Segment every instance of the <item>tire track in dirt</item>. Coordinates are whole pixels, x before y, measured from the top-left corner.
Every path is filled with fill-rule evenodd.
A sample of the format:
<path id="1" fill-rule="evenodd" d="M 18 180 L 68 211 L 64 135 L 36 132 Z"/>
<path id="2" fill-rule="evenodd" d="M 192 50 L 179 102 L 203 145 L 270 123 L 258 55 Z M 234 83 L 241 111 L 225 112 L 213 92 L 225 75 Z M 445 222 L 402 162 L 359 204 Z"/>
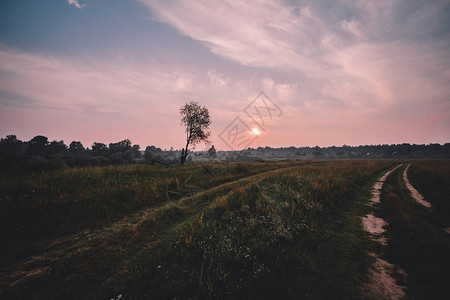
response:
<path id="1" fill-rule="evenodd" d="M 409 165 L 405 168 L 403 175 L 403 179 L 406 186 L 410 192 L 413 199 L 420 204 L 428 208 L 432 207 L 430 203 L 424 199 L 424 197 L 413 187 L 408 178 L 407 172 L 411 164 L 407 164 Z M 448 228 L 442 228 L 442 230 L 448 234 L 450 234 L 450 227 L 446 227 Z"/>
<path id="2" fill-rule="evenodd" d="M 394 265 L 380 258 L 378 254 L 371 252 L 368 254 L 375 259 L 375 261 L 370 268 L 369 273 L 371 280 L 369 287 L 371 294 L 377 295 L 383 299 L 398 299 L 404 297 L 406 287 L 399 285 L 393 277 L 394 273 L 406 279 L 407 275 L 405 272 Z M 384 227 L 388 223 L 381 218 L 375 217 L 373 213 L 371 213 L 362 218 L 363 229 L 370 234 L 372 239 L 382 245 L 386 245 L 387 241 L 383 234 L 385 231 Z M 375 204 L 380 202 L 380 196 L 382 187 L 387 177 L 393 172 L 402 166 L 402 164 L 400 164 L 386 172 L 374 185 L 372 189 L 371 205 Z"/>
<path id="3" fill-rule="evenodd" d="M 410 192 L 413 199 L 420 204 L 428 208 L 431 208 L 431 204 L 429 202 L 425 201 L 423 196 L 413 187 L 408 179 L 407 174 L 407 172 L 411 164 L 407 164 L 409 165 L 404 169 L 403 175 L 403 179 L 406 186 Z"/>

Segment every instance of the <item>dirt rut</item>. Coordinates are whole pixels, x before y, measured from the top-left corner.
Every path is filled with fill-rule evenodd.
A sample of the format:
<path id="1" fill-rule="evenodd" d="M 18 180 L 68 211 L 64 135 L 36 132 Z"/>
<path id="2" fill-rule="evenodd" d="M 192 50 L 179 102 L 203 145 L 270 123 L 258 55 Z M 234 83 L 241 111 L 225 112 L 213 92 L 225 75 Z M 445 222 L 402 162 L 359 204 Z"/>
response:
<path id="1" fill-rule="evenodd" d="M 413 187 L 409 181 L 407 176 L 407 172 L 411 164 L 409 164 L 405 169 L 403 173 L 403 179 L 406 186 L 410 192 L 412 197 L 420 204 L 428 208 L 431 208 L 431 204 L 429 202 L 425 201 L 423 196 Z"/>
<path id="2" fill-rule="evenodd" d="M 406 279 L 407 275 L 405 272 L 394 265 L 380 258 L 378 254 L 374 253 L 369 253 L 375 260 L 369 271 L 370 276 L 372 281 L 369 287 L 371 293 L 378 296 L 383 299 L 399 299 L 404 297 L 406 287 L 399 285 L 393 277 L 394 273 Z M 375 217 L 373 212 L 362 218 L 364 230 L 371 234 L 371 238 L 375 241 L 384 245 L 385 245 L 387 241 L 383 234 L 385 231 L 384 227 L 388 223 L 381 218 Z M 403 165 L 398 165 L 387 172 L 373 185 L 371 203 L 372 204 L 380 202 L 380 197 L 382 186 L 388 175 Z"/>

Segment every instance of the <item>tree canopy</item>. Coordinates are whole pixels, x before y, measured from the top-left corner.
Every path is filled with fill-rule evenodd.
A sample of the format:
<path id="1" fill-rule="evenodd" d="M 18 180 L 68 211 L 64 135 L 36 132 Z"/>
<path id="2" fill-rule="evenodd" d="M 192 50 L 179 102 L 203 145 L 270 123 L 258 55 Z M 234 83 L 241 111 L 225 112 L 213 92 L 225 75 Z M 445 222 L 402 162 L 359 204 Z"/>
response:
<path id="1" fill-rule="evenodd" d="M 208 109 L 204 106 L 199 105 L 197 102 L 191 101 L 180 108 L 181 120 L 181 125 L 185 126 L 186 138 L 186 143 L 185 147 L 182 151 L 180 161 L 182 165 L 185 163 L 186 159 L 189 154 L 189 146 L 193 147 L 203 141 L 203 142 L 207 143 L 211 133 L 210 132 L 209 126 L 211 123 L 210 115 Z"/>

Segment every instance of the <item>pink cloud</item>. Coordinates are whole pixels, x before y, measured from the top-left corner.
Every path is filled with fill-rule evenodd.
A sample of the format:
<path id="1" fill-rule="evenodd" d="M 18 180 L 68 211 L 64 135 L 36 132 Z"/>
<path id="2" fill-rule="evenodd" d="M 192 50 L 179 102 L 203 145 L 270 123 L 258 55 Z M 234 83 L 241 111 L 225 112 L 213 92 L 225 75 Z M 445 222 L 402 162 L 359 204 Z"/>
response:
<path id="1" fill-rule="evenodd" d="M 124 63 L 100 61 L 77 62 L 70 59 L 64 59 L 2 49 L 0 56 L 2 71 L 8 74 L 0 83 L 0 90 L 7 90 L 9 94 L 23 96 L 26 102 L 12 102 L 0 97 L 1 113 L 1 135 L 16 134 L 21 138 L 27 140 L 38 134 L 48 135 L 50 139 L 81 140 L 87 147 L 94 142 L 111 142 L 127 138 L 142 146 L 154 144 L 164 148 L 182 145 L 183 131 L 179 124 L 178 108 L 191 98 L 207 106 L 213 117 L 213 141 L 220 150 L 226 148 L 217 135 L 238 115 L 242 116 L 244 107 L 263 89 L 284 111 L 283 116 L 270 124 L 267 130 L 251 146 L 327 145 L 346 144 L 444 141 L 448 140 L 449 114 L 448 102 L 433 103 L 431 98 L 421 99 L 419 95 L 405 107 L 397 102 L 381 102 L 376 105 L 363 105 L 357 102 L 358 91 L 344 84 L 328 91 L 323 89 L 313 81 L 297 84 L 281 83 L 267 77 L 260 79 L 250 78 L 246 81 L 237 82 L 215 70 L 209 70 L 203 77 L 185 72 L 157 68 L 151 63 L 138 69 Z M 328 98 L 331 94 L 347 100 L 340 105 Z M 430 97 L 435 98 L 446 91 L 437 89 Z M 407 86 L 402 91 L 395 92 L 408 94 L 409 90 Z M 431 91 L 423 88 L 425 94 Z"/>
<path id="2" fill-rule="evenodd" d="M 0 90 L 8 92 L 0 95 L 0 135 L 16 134 L 21 138 L 27 140 L 38 134 L 48 135 L 52 139 L 64 139 L 67 143 L 75 139 L 84 141 L 86 147 L 95 142 L 110 142 L 128 138 L 142 146 L 153 144 L 163 147 L 177 146 L 183 144 L 183 130 L 180 126 L 178 108 L 187 101 L 195 100 L 209 107 L 214 117 L 214 126 L 222 126 L 235 114 L 231 110 L 242 103 L 248 96 L 253 97 L 256 93 L 251 86 L 235 82 L 213 69 L 200 76 L 185 70 L 175 70 L 171 67 L 165 68 L 153 62 L 138 66 L 116 61 L 89 60 L 81 61 L 70 58 L 58 58 L 12 50 L 4 48 L 0 51 L 1 71 L 8 74 L 0 83 Z M 29 99 L 26 103 L 20 99 Z M 215 127 L 215 131 L 221 130 Z"/>
<path id="3" fill-rule="evenodd" d="M 270 78 L 264 78 L 255 84 L 289 108 L 297 109 L 299 115 L 305 114 L 304 118 L 312 123 L 314 118 L 338 116 L 332 128 L 340 128 L 339 121 L 351 116 L 360 127 L 373 132 L 373 141 L 401 139 L 401 134 L 408 136 L 412 128 L 425 142 L 427 134 L 432 138 L 450 138 L 442 129 L 449 123 L 441 119 L 435 125 L 438 133 L 434 134 L 419 127 L 422 121 L 442 112 L 449 113 L 450 107 L 448 100 L 450 60 L 448 54 L 449 40 L 424 41 L 406 38 L 422 30 L 427 19 L 430 23 L 446 4 L 442 1 L 415 11 L 411 17 L 402 21 L 397 20 L 404 1 L 376 2 L 344 1 L 340 4 L 352 10 L 354 18 L 349 20 L 338 16 L 323 14 L 327 7 L 320 7 L 320 3 L 307 1 L 302 4 L 294 5 L 285 1 L 266 1 L 248 2 L 236 1 L 218 2 L 213 5 L 208 1 L 199 1 L 194 4 L 177 1 L 140 0 L 154 11 L 157 19 L 171 25 L 187 36 L 200 41 L 218 55 L 246 66 L 297 71 L 306 79 L 296 82 L 278 82 Z M 368 116 L 390 116 L 392 120 L 384 120 L 393 130 L 377 130 L 375 126 L 365 126 Z M 365 134 L 353 126 L 343 126 L 342 132 L 349 132 L 356 137 L 351 139 L 356 141 Z M 331 134 L 323 134 L 325 141 Z M 414 116 L 413 121 L 408 116 Z"/>
<path id="4" fill-rule="evenodd" d="M 69 5 L 73 5 L 75 7 L 79 9 L 81 9 L 87 5 L 85 4 L 81 4 L 80 5 L 79 0 L 67 0 L 67 2 Z"/>

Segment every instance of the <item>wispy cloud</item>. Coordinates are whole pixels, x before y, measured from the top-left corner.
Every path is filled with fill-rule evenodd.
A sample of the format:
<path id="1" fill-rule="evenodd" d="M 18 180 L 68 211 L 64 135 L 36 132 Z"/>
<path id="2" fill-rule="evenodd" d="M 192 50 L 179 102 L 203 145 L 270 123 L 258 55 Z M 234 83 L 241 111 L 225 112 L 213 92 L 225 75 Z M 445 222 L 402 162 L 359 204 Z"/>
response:
<path id="1" fill-rule="evenodd" d="M 20 135 L 25 131 L 29 135 L 49 133 L 54 138 L 70 137 L 82 139 L 90 143 L 99 139 L 105 142 L 117 140 L 126 137 L 137 143 L 167 145 L 177 146 L 177 142 L 183 139 L 183 132 L 180 128 L 178 110 L 181 105 L 190 100 L 196 100 L 209 107 L 214 115 L 215 126 L 221 126 L 228 121 L 228 114 L 222 112 L 224 100 L 230 105 L 242 102 L 248 95 L 252 96 L 257 92 L 248 90 L 248 86 L 234 82 L 213 69 L 199 75 L 186 70 L 167 68 L 155 62 L 148 62 L 137 67 L 120 59 L 114 60 L 62 58 L 53 57 L 14 50 L 3 47 L 0 51 L 0 72 L 5 75 L 0 82 L 0 127 L 3 134 L 13 133 Z"/>
<path id="2" fill-rule="evenodd" d="M 412 132 L 417 140 L 444 137 L 450 124 L 449 104 L 444 96 L 448 89 L 433 90 L 442 84 L 437 82 L 434 86 L 406 86 L 394 96 L 413 95 L 418 100 L 401 106 L 401 101 L 388 102 L 384 105 L 360 105 L 358 95 L 366 95 L 367 91 L 361 91 L 344 81 L 329 83 L 325 90 L 320 80 L 291 83 L 278 81 L 270 77 L 252 77 L 239 82 L 213 68 L 200 75 L 189 70 L 166 68 L 151 62 L 137 67 L 119 60 L 81 60 L 73 58 L 59 58 L 11 50 L 3 48 L 0 52 L 1 73 L 6 74 L 0 82 L 0 127 L 3 134 L 17 134 L 20 138 L 28 139 L 37 134 L 45 134 L 52 138 L 70 140 L 79 139 L 89 146 L 93 141 L 107 142 L 128 138 L 142 145 L 156 144 L 162 147 L 178 146 L 183 139 L 183 132 L 179 125 L 178 107 L 187 101 L 195 100 L 207 106 L 211 111 L 213 118 L 213 141 L 219 149 L 224 147 L 216 136 L 262 89 L 280 105 L 284 112 L 283 117 L 258 139 L 254 146 L 354 144 L 380 142 L 415 142 L 407 136 Z M 344 62 L 353 59 L 356 49 L 338 58 Z M 359 65 L 362 61 L 350 61 L 350 66 Z M 351 71 L 358 74 L 363 70 L 355 68 Z M 441 97 L 442 101 L 438 104 L 433 97 Z M 365 52 L 379 52 L 376 48 Z M 398 77 L 394 72 L 392 79 Z"/>
<path id="3" fill-rule="evenodd" d="M 325 66 L 311 61 L 311 56 L 317 54 L 312 47 L 321 41 L 316 39 L 317 34 L 321 29 L 322 24 L 317 24 L 308 7 L 298 9 L 278 1 L 259 1 L 255 2 L 241 1 L 218 1 L 213 4 L 209 1 L 198 1 L 191 3 L 180 1 L 164 1 L 142 0 L 140 1 L 148 5 L 157 13 L 158 19 L 173 26 L 186 35 L 201 41 L 215 53 L 226 58 L 236 61 L 244 65 L 260 67 L 275 67 L 293 69 L 306 68 L 311 71 L 318 71 Z M 295 42 L 301 39 L 305 42 L 302 47 L 296 47 Z"/>
<path id="4" fill-rule="evenodd" d="M 79 9 L 81 9 L 87 5 L 85 4 L 81 4 L 80 5 L 79 0 L 67 0 L 67 2 L 69 5 L 73 5 L 75 7 Z"/>
<path id="5" fill-rule="evenodd" d="M 279 1 L 263 0 L 250 2 L 234 0 L 226 1 L 197 1 L 193 4 L 182 1 L 139 0 L 150 8 L 157 20 L 169 24 L 185 35 L 202 42 L 215 54 L 243 65 L 260 68 L 264 74 L 266 69 L 288 71 L 299 76 L 300 80 L 287 82 L 269 78 L 263 81 L 264 90 L 281 99 L 285 104 L 324 113 L 328 111 L 357 112 L 362 116 L 367 113 L 395 118 L 401 123 L 413 116 L 424 121 L 432 112 L 444 111 L 449 115 L 450 57 L 448 53 L 450 41 L 445 29 L 443 13 L 449 5 L 448 1 L 415 1 L 364 2 L 351 0 L 335 1 L 303 1 L 297 5 L 290 1 Z"/>

